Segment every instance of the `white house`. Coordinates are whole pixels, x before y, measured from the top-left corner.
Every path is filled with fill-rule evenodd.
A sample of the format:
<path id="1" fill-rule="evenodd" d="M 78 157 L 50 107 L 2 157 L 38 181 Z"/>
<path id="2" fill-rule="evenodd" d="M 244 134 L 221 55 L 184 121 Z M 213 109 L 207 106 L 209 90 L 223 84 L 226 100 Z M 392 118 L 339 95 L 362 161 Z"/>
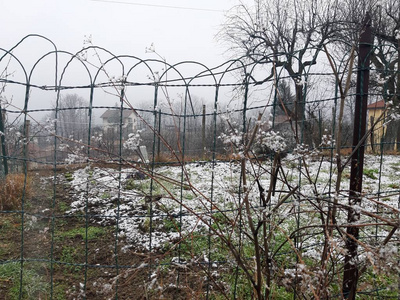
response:
<path id="1" fill-rule="evenodd" d="M 104 133 L 112 134 L 117 133 L 119 129 L 121 121 L 121 111 L 118 109 L 109 109 L 103 113 L 100 117 L 102 119 L 103 129 Z M 123 110 L 122 115 L 122 127 L 124 135 L 127 135 L 137 130 L 138 128 L 138 118 L 132 110 Z"/>

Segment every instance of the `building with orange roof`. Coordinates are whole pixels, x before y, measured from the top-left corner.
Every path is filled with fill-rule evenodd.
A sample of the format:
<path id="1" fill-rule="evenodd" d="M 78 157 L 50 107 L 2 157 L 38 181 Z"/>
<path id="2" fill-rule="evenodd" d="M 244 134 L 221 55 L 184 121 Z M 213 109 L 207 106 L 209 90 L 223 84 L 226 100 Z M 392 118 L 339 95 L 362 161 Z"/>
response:
<path id="1" fill-rule="evenodd" d="M 374 128 L 367 142 L 367 151 L 375 153 L 380 152 L 380 146 L 382 139 L 385 135 L 386 131 L 386 127 L 384 125 L 386 117 L 385 107 L 386 107 L 384 99 L 371 104 L 367 106 L 368 116 L 368 129 L 369 131 L 373 125 Z"/>

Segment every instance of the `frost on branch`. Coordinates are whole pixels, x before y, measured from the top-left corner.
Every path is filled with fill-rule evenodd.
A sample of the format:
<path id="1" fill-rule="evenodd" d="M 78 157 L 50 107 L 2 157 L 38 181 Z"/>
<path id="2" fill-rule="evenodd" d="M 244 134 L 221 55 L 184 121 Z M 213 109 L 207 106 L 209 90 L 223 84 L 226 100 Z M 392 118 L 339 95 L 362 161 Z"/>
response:
<path id="1" fill-rule="evenodd" d="M 218 137 L 223 143 L 225 145 L 235 151 L 241 152 L 244 148 L 244 134 L 243 134 L 241 126 L 237 124 L 238 123 L 234 121 L 234 118 L 230 112 L 227 112 L 226 115 L 221 116 L 221 119 L 226 122 L 229 126 L 228 128 L 229 128 L 226 133 L 221 133 L 219 137 Z"/>
<path id="2" fill-rule="evenodd" d="M 67 157 L 65 159 L 65 163 L 70 165 L 71 164 L 80 164 L 86 162 L 88 159 L 87 147 L 86 146 L 83 142 L 82 140 L 76 140 L 70 139 L 67 143 L 61 142 L 62 143 L 58 146 L 58 150 L 65 153 Z"/>

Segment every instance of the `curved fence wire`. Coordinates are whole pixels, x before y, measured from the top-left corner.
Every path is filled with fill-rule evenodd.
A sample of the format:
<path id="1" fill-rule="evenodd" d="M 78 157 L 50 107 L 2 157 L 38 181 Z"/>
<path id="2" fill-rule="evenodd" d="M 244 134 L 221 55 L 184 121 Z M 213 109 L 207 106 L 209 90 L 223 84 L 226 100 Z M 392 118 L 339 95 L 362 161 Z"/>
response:
<path id="1" fill-rule="evenodd" d="M 271 299 L 307 298 L 340 299 L 346 291 L 346 280 L 342 273 L 352 265 L 356 271 L 357 293 L 362 297 L 393 299 L 399 297 L 398 224 L 400 196 L 398 142 L 397 97 L 387 82 L 371 83 L 369 89 L 358 90 L 351 83 L 347 89 L 344 78 L 353 82 L 358 71 L 363 79 L 365 68 L 385 78 L 397 78 L 389 66 L 384 70 L 348 65 L 354 51 L 337 60 L 326 49 L 309 49 L 315 63 L 303 64 L 303 71 L 293 79 L 284 68 L 285 55 L 249 60 L 246 56 L 211 69 L 197 62 L 170 63 L 159 59 L 143 59 L 126 55 L 116 56 L 105 49 L 90 44 L 75 54 L 59 50 L 52 42 L 42 36 L 30 35 L 10 50 L 0 49 L 2 175 L 0 205 L 0 293 L 11 299 L 142 299 L 178 298 L 183 299 L 248 299 L 262 295 Z M 360 94 L 368 97 L 365 133 L 352 145 L 355 120 L 359 112 L 355 111 L 354 100 Z M 366 152 L 361 174 L 362 191 L 354 196 L 354 169 L 349 167 L 360 149 Z M 26 55 L 24 45 L 33 40 L 50 49 L 34 58 Z M 357 236 L 348 228 L 358 228 Z"/>

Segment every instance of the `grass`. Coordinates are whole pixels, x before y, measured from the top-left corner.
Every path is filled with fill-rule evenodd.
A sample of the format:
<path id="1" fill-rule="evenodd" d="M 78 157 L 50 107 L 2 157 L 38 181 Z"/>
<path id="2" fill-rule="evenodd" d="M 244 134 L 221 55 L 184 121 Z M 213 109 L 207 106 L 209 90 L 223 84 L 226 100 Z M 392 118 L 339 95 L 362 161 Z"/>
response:
<path id="1" fill-rule="evenodd" d="M 390 183 L 388 186 L 389 188 L 398 189 L 400 188 L 400 184 L 396 183 Z"/>
<path id="2" fill-rule="evenodd" d="M 74 180 L 73 174 L 68 172 L 64 174 L 65 177 L 68 182 L 70 182 Z"/>
<path id="3" fill-rule="evenodd" d="M 79 298 L 79 285 L 86 268 L 81 265 L 85 260 L 85 245 L 89 245 L 87 254 L 88 262 L 87 272 L 89 280 L 86 289 L 90 298 L 97 293 L 97 297 L 104 299 L 112 296 L 103 294 L 99 290 L 99 285 L 91 285 L 100 278 L 104 279 L 103 284 L 111 284 L 116 275 L 114 268 L 103 268 L 102 266 L 113 266 L 115 262 L 114 253 L 118 254 L 118 264 L 125 266 L 137 266 L 143 263 L 148 264 L 146 252 L 135 256 L 138 250 L 134 247 L 125 249 L 124 238 L 119 239 L 115 244 L 115 227 L 113 221 L 99 225 L 92 223 L 92 217 L 87 229 L 83 218 L 79 215 L 59 215 L 69 210 L 73 199 L 66 176 L 62 186 L 57 186 L 56 213 L 57 217 L 54 221 L 54 240 L 50 240 L 50 233 L 43 240 L 43 245 L 38 249 L 34 243 L 27 243 L 26 250 L 35 250 L 32 258 L 49 259 L 48 252 L 51 242 L 55 241 L 53 254 L 54 272 L 53 299 L 61 300 L 75 297 Z M 216 283 L 226 288 L 225 292 L 231 297 L 235 288 L 237 299 L 250 299 L 255 292 L 243 272 L 236 273 L 233 256 L 226 245 L 221 242 L 216 235 L 209 236 L 209 229 L 199 225 L 199 228 L 186 234 L 183 227 L 183 240 L 178 240 L 175 233 L 169 235 L 174 238 L 162 244 L 161 249 L 153 249 L 155 255 L 154 266 L 160 264 L 160 274 L 154 286 L 154 299 L 158 299 L 157 294 L 166 292 L 160 286 L 167 290 L 169 284 L 175 284 L 178 272 L 182 285 L 191 289 L 197 279 L 203 280 L 205 274 L 202 270 L 210 271 Z M 271 299 L 293 299 L 294 292 L 286 285 L 282 283 L 285 269 L 292 269 L 296 262 L 296 255 L 291 245 L 287 240 L 291 233 L 296 231 L 297 225 L 296 220 L 290 212 L 292 204 L 288 203 L 281 206 L 276 216 L 272 215 L 268 223 L 272 231 L 278 224 L 281 230 L 275 230 L 271 235 L 269 250 L 277 255 L 272 257 L 274 268 L 271 286 Z M 19 250 L 20 230 L 18 222 L 11 218 L 15 214 L 4 214 L 5 218 L 0 219 L 0 233 L 7 237 L 4 241 L 4 246 L 0 244 L 0 257 L 8 259 Z M 135 291 L 144 291 L 143 283 L 148 277 L 148 268 L 132 269 L 127 268 L 127 277 L 120 276 L 119 298 L 127 299 L 136 297 Z M 233 232 L 232 241 L 236 242 L 239 223 L 234 212 L 214 213 L 210 223 L 213 229 L 220 230 L 226 237 Z M 141 234 L 150 232 L 150 197 L 140 199 L 134 199 L 136 207 L 126 216 L 144 214 L 136 223 L 140 223 Z M 45 207 L 44 217 L 37 222 L 51 229 L 48 206 L 53 202 L 37 195 L 35 190 L 35 197 L 28 201 L 29 209 L 24 209 L 29 213 L 41 215 Z M 162 218 L 156 217 L 152 219 L 151 231 L 154 235 L 177 232 L 179 227 L 179 219 L 166 217 Z M 361 278 L 360 291 L 372 291 L 370 283 L 375 283 L 378 288 L 393 287 L 392 273 L 387 277 L 364 273 Z M 19 276 L 12 277 L 0 277 L 0 298 L 7 292 L 7 299 L 15 299 L 19 292 Z M 243 235 L 241 241 L 241 253 L 251 272 L 254 272 L 254 247 L 247 236 Z M 223 209 L 237 208 L 237 203 L 224 193 L 216 189 L 214 196 L 215 203 L 224 203 Z M 40 269 L 24 267 L 24 276 L 36 276 L 36 281 L 44 283 L 49 281 L 49 274 Z M 176 203 L 169 201 L 153 201 L 154 208 L 167 215 L 173 213 Z M 23 299 L 50 299 L 48 284 L 35 292 L 25 293 Z M 42 227 L 30 227 L 25 223 L 27 241 L 34 241 L 41 236 Z M 148 192 L 150 188 L 150 179 L 132 180 L 129 184 L 135 189 Z M 312 211 L 308 211 L 306 217 L 302 214 L 299 222 L 303 226 L 315 224 L 319 215 Z M 97 195 L 113 208 L 113 190 L 100 189 Z M 311 231 L 298 239 L 301 247 L 309 245 L 309 239 L 320 242 L 318 231 L 314 235 Z M 179 200 L 182 191 L 179 185 L 160 179 Z M 175 286 L 168 289 L 166 298 L 179 298 L 185 291 Z M 364 171 L 364 179 L 377 177 L 378 171 L 375 165 L 370 165 Z M 304 255 L 303 261 L 313 275 L 315 261 L 312 255 Z M 192 192 L 183 189 L 184 203 L 189 205 L 197 202 L 188 200 L 197 200 Z M 340 293 L 340 280 L 334 279 L 330 287 L 333 296 Z M 212 283 L 210 299 L 224 299 Z M 162 171 L 175 180 L 180 180 L 180 175 L 168 169 Z M 288 177 L 297 184 L 298 180 L 297 171 L 293 172 L 288 171 Z M 153 181 L 153 193 L 162 192 L 162 187 Z M 186 263 L 185 267 L 175 264 L 175 257 L 179 257 Z M 396 296 L 395 292 L 387 291 L 379 291 L 382 296 Z M 390 184 L 390 188 L 398 188 L 398 182 L 393 180 Z M 238 178 L 222 177 L 222 181 L 234 181 Z M 193 183 L 197 184 L 200 176 L 192 176 Z M 367 185 L 373 186 L 377 180 L 369 180 Z M 208 257 L 213 264 L 208 268 Z M 206 287 L 200 284 L 192 289 Z M 302 254 L 309 253 L 303 247 Z M 247 224 L 244 220 L 242 225 L 246 229 Z M 268 182 L 269 176 L 261 180 Z M 121 268 L 120 275 L 126 270 Z M 322 168 L 321 173 L 328 172 Z M 28 260 L 24 266 L 31 264 Z M 384 197 L 383 201 L 391 200 Z M 25 221 L 30 222 L 30 216 Z M 233 225 L 230 220 L 236 221 Z M 27 282 L 24 278 L 23 285 Z M 53 186 L 49 186 L 52 192 Z M 201 212 L 201 208 L 195 207 Z"/>
<path id="4" fill-rule="evenodd" d="M 212 261 L 218 261 L 223 262 L 230 258 L 230 253 L 228 249 L 221 243 L 219 239 L 213 237 L 209 240 L 208 234 L 192 234 L 180 243 L 180 247 L 179 251 L 181 252 L 183 258 L 190 259 L 196 257 L 203 257 L 208 255 L 209 247 L 209 242 L 212 245 L 210 249 L 212 253 L 210 253 Z"/>
<path id="5" fill-rule="evenodd" d="M 78 251 L 76 247 L 71 247 L 67 246 L 65 247 L 64 247 L 61 254 L 60 261 L 66 264 L 64 268 L 64 273 L 67 274 L 71 272 L 78 272 L 83 268 L 80 266 L 75 265 L 78 260 Z"/>
<path id="6" fill-rule="evenodd" d="M 367 168 L 363 170 L 363 174 L 369 178 L 373 179 L 377 179 L 378 178 L 374 175 L 379 173 L 379 170 L 377 169 L 369 169 Z"/>
<path id="7" fill-rule="evenodd" d="M 386 273 L 381 273 L 377 272 L 371 268 L 361 275 L 360 282 L 360 286 L 364 286 L 366 290 L 375 291 L 375 293 L 372 293 L 372 296 L 365 299 L 376 299 L 375 296 L 378 296 L 383 298 L 392 299 L 397 299 L 398 295 L 396 291 L 398 283 L 398 275 L 390 276 Z"/>
<path id="8" fill-rule="evenodd" d="M 88 241 L 93 240 L 106 234 L 107 230 L 106 228 L 100 227 L 89 226 L 87 229 L 87 237 L 86 234 L 86 227 L 76 228 L 66 231 L 57 233 L 57 238 L 62 239 L 66 238 L 71 239 L 77 237 L 81 237 L 84 241 Z"/>
<path id="9" fill-rule="evenodd" d="M 66 300 L 66 292 L 68 289 L 67 285 L 63 284 L 61 284 L 53 286 L 53 299 L 58 300 Z"/>
<path id="10" fill-rule="evenodd" d="M 70 209 L 70 207 L 66 202 L 62 201 L 61 201 L 58 206 L 59 206 L 59 210 L 63 213 L 64 213 Z"/>
<path id="11" fill-rule="evenodd" d="M 224 281 L 229 283 L 229 284 L 232 288 L 232 294 L 236 293 L 236 298 L 239 299 L 254 299 L 253 297 L 253 293 L 254 291 L 249 281 L 244 274 L 244 272 L 240 269 L 231 269 L 227 274 L 222 277 L 224 277 Z"/>
<path id="12" fill-rule="evenodd" d="M 168 232 L 177 232 L 179 228 L 179 223 L 175 221 L 172 219 L 164 219 L 163 221 L 164 229 Z"/>
<path id="13" fill-rule="evenodd" d="M 138 180 L 130 179 L 125 182 L 124 189 L 129 190 L 138 191 L 144 194 L 149 194 L 151 189 L 154 196 L 155 195 L 159 195 L 165 193 L 166 190 L 171 191 L 176 194 L 180 190 L 180 186 L 169 181 L 163 180 L 159 180 L 159 183 L 154 180 L 151 186 L 151 179 Z M 194 198 L 192 193 L 185 193 L 184 196 L 189 198 L 189 200 Z M 182 190 L 190 190 L 189 186 L 184 185 Z"/>
<path id="14" fill-rule="evenodd" d="M 151 218 L 147 217 L 142 221 L 144 222 L 140 225 L 142 225 L 142 230 L 145 232 L 150 232 L 150 219 Z"/>
<path id="15" fill-rule="evenodd" d="M 110 193 L 106 192 L 104 193 L 99 197 L 103 200 L 108 199 L 111 197 Z"/>
<path id="16" fill-rule="evenodd" d="M 183 196 L 184 199 L 189 200 L 193 200 L 195 197 L 196 196 L 192 193 L 185 193 Z"/>
<path id="17" fill-rule="evenodd" d="M 21 298 L 20 297 L 20 284 L 21 264 L 18 262 L 13 262 L 0 265 L 0 280 L 8 282 L 11 285 L 9 289 L 7 294 L 5 299 L 11 299 L 9 300 L 18 299 L 47 299 L 49 292 L 50 285 L 45 281 L 43 277 L 38 274 L 34 269 L 29 268 L 29 265 L 25 264 L 23 270 L 23 276 L 22 281 L 23 283 L 21 293 Z"/>
<path id="18" fill-rule="evenodd" d="M 32 193 L 31 183 L 31 179 L 23 174 L 8 174 L 5 179 L 1 179 L 0 184 L 0 210 L 17 210 L 21 207 L 21 203 L 22 197 L 27 198 L 31 197 Z"/>
<path id="19" fill-rule="evenodd" d="M 150 191 L 151 183 L 150 179 L 138 180 L 134 179 L 130 179 L 126 181 L 125 185 L 125 189 L 128 190 L 133 190 L 142 192 L 147 193 Z M 162 191 L 160 185 L 155 182 L 153 182 L 153 186 L 152 186 L 154 194 L 158 194 Z"/>
<path id="20" fill-rule="evenodd" d="M 1 219 L 0 228 L 0 233 L 5 233 L 12 229 L 12 223 L 10 218 L 5 218 L 5 217 Z"/>

